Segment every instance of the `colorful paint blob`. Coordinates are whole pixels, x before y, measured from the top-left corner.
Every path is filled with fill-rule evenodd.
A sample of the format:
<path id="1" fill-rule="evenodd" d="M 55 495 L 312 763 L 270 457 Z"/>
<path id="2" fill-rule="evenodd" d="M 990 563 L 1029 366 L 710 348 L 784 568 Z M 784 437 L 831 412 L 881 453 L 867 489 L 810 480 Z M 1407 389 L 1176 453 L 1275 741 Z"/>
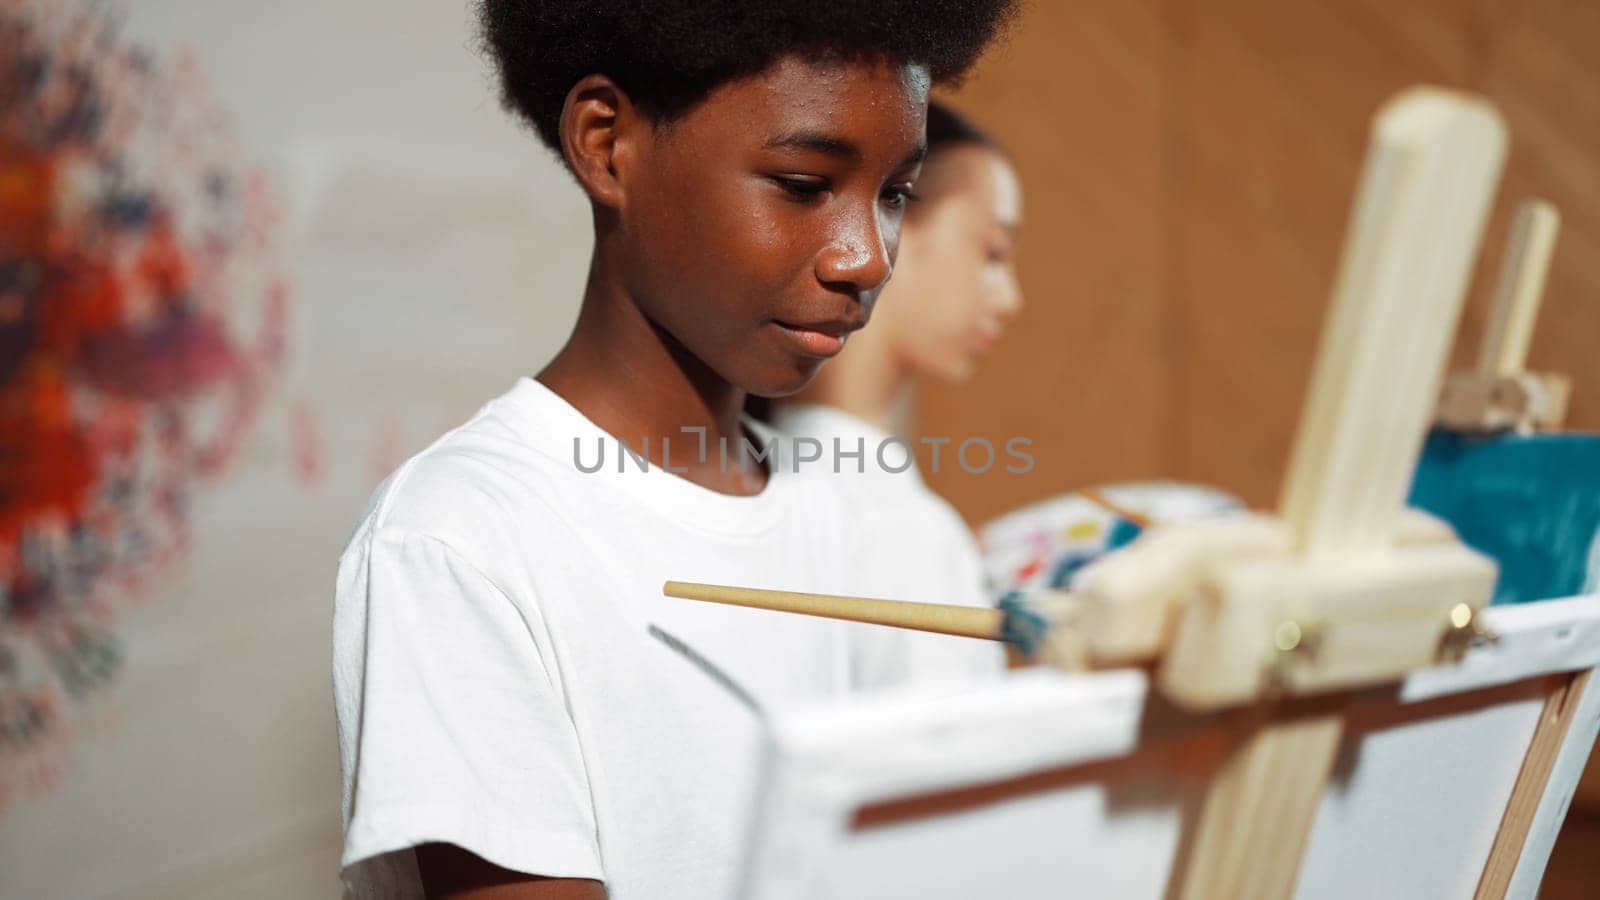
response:
<path id="1" fill-rule="evenodd" d="M 0 803 L 58 771 L 82 703 L 116 676 L 122 657 L 115 616 L 179 563 L 190 542 L 188 510 L 198 482 L 224 472 L 235 458 L 284 355 L 289 288 L 276 252 L 280 216 L 265 174 L 241 164 L 224 113 L 209 93 L 192 54 L 164 57 L 124 40 L 114 5 L 63 0 L 0 0 Z"/>

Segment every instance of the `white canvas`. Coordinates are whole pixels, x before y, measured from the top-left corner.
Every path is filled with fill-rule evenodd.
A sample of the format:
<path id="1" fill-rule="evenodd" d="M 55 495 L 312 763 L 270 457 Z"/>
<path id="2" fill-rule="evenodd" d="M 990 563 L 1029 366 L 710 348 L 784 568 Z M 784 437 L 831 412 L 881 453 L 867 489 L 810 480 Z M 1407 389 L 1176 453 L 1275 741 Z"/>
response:
<path id="1" fill-rule="evenodd" d="M 1051 896 L 1161 898 L 1167 889 L 1186 816 L 1193 816 L 1203 783 L 1200 775 L 1135 763 L 1148 684 L 1138 670 L 1076 675 L 1026 669 L 989 685 L 889 693 L 852 702 L 770 714 L 762 781 L 755 794 L 739 897 L 760 900 L 815 897 L 944 898 Z M 1600 664 L 1600 596 L 1489 609 L 1486 622 L 1501 640 L 1473 649 L 1462 663 L 1416 672 L 1399 690 L 1400 712 L 1374 724 L 1355 716 L 1315 820 L 1295 896 L 1305 899 L 1360 896 L 1367 900 L 1471 897 L 1543 704 L 1539 675 L 1581 670 Z M 1590 691 L 1566 741 L 1511 888 L 1511 896 L 1532 896 L 1560 818 L 1600 719 L 1600 704 Z M 1057 769 L 1043 789 L 933 815 L 855 830 L 851 819 L 863 805 L 1014 778 Z"/>

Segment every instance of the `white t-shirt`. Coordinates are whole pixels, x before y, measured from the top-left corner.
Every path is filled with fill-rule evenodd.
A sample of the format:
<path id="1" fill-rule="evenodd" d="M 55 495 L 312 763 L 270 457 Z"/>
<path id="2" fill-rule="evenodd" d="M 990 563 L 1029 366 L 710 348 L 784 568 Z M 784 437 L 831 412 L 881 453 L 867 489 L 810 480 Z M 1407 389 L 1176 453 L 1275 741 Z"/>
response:
<path id="1" fill-rule="evenodd" d="M 820 454 L 820 459 L 799 465 L 801 473 L 814 472 L 836 483 L 845 492 L 853 520 L 862 533 L 859 551 L 868 564 L 854 583 L 857 592 L 890 599 L 972 606 L 991 605 L 982 558 L 976 539 L 957 511 L 924 483 L 910 445 L 867 421 L 836 408 L 816 403 L 777 406 L 772 422 L 788 441 L 813 440 L 819 443 L 797 450 L 794 457 L 805 459 Z M 991 676 L 1005 669 L 1004 652 L 1000 644 L 960 637 L 874 629 L 861 653 L 860 669 L 876 683 L 929 678 L 939 674 L 960 673 L 971 676 Z"/>
<path id="2" fill-rule="evenodd" d="M 334 688 L 343 777 L 344 871 L 348 895 L 420 897 L 413 845 L 433 841 L 454 843 L 504 868 L 546 876 L 602 879 L 612 898 L 707 898 L 727 895 L 755 772 L 757 726 L 748 708 L 646 631 L 657 623 L 725 670 L 765 706 L 815 700 L 880 682 L 867 659 L 904 632 L 823 619 L 664 598 L 666 579 L 839 593 L 855 591 L 862 558 L 839 490 L 803 485 L 787 466 L 775 466 L 762 493 L 747 498 L 720 494 L 653 466 L 643 473 L 632 456 L 618 473 L 619 443 L 540 382 L 526 378 L 399 468 L 376 490 L 339 563 L 334 622 Z M 694 434 L 670 449 L 674 459 L 697 448 Z"/>

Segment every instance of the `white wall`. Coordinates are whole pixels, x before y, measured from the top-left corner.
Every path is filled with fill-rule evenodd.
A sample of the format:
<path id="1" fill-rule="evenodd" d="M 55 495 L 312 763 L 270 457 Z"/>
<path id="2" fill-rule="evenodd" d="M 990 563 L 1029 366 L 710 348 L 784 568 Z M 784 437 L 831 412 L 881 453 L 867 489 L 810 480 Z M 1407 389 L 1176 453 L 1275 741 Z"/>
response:
<path id="1" fill-rule="evenodd" d="M 0 820 L 0 898 L 336 897 L 340 791 L 328 659 L 335 560 L 384 461 L 408 454 L 548 359 L 571 328 L 589 250 L 588 212 L 580 194 L 533 137 L 501 112 L 485 64 L 476 56 L 467 6 L 438 0 L 279 0 L 132 0 L 126 33 L 159 48 L 194 47 L 247 155 L 269 166 L 290 205 L 288 260 L 297 287 L 292 362 L 233 473 L 200 491 L 194 513 L 196 545 L 184 573 L 122 619 L 127 668 L 97 708 L 97 727 L 79 737 L 74 765 L 50 793 L 18 802 Z M 309 403 L 324 439 L 325 470 L 318 484 L 301 486 L 291 465 L 288 420 L 296 403 Z"/>

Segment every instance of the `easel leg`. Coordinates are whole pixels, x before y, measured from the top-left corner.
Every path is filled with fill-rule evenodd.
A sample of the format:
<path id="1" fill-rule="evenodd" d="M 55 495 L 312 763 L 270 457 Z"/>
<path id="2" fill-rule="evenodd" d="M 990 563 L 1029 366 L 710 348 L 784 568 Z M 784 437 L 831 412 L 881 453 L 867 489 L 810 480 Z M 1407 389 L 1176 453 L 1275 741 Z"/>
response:
<path id="1" fill-rule="evenodd" d="M 1344 717 L 1336 712 L 1306 717 L 1259 722 L 1250 728 L 1209 784 L 1187 856 L 1187 867 L 1177 896 L 1183 900 L 1283 900 L 1291 895 L 1312 821 L 1334 762 L 1344 728 Z"/>

